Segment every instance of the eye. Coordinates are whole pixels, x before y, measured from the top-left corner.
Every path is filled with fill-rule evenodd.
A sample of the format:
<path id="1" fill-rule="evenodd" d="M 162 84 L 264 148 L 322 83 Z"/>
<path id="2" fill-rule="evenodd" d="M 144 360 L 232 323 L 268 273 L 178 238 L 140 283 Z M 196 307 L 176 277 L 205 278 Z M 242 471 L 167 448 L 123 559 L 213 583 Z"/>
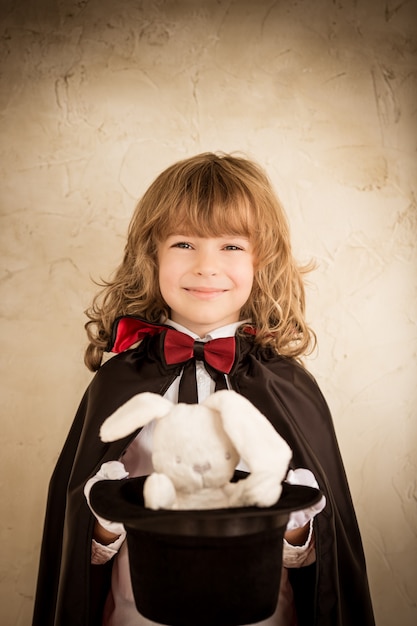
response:
<path id="1" fill-rule="evenodd" d="M 188 249 L 192 249 L 191 243 L 179 241 L 181 242 L 179 242 L 174 243 L 171 247 L 173 248 Z"/>
<path id="2" fill-rule="evenodd" d="M 181 463 L 181 458 L 180 456 L 176 456 L 175 458 L 175 462 L 178 464 Z"/>
<path id="3" fill-rule="evenodd" d="M 239 246 L 234 244 L 232 244 L 224 246 L 224 250 L 229 251 L 242 251 L 243 249 L 243 248 Z"/>
<path id="4" fill-rule="evenodd" d="M 251 252 L 251 243 L 249 238 L 242 236 L 227 236 L 222 238 L 222 249 L 226 251 L 232 251 Z"/>

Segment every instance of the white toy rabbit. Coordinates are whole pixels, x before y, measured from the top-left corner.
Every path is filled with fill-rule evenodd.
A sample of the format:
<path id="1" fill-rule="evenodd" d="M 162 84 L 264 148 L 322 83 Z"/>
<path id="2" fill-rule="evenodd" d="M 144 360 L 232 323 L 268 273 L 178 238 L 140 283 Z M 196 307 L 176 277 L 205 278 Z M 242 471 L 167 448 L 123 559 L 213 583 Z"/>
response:
<path id="1" fill-rule="evenodd" d="M 146 479 L 144 489 L 145 506 L 152 509 L 200 509 L 234 507 L 254 505 L 264 507 L 272 506 L 279 498 L 292 454 L 288 445 L 271 424 L 247 399 L 232 390 L 223 390 L 212 394 L 202 405 L 175 404 L 157 394 L 143 393 L 132 397 L 103 423 L 100 433 L 102 441 L 112 441 L 123 438 L 155 419 L 152 457 L 154 472 Z M 249 477 L 234 483 L 230 482 L 240 458 L 246 462 L 250 472 Z"/>

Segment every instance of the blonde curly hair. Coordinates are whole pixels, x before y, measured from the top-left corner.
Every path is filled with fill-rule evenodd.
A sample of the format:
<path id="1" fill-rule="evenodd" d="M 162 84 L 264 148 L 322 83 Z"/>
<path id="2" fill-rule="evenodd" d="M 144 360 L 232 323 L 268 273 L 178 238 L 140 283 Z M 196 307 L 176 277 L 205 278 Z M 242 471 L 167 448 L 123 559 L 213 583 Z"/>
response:
<path id="1" fill-rule="evenodd" d="M 150 186 L 137 205 L 130 223 L 124 257 L 111 280 L 102 282 L 101 289 L 85 313 L 89 319 L 85 326 L 89 341 L 85 354 L 85 364 L 93 371 L 98 369 L 111 336 L 112 327 L 116 318 L 125 315 L 137 315 L 151 322 L 159 322 L 169 317 L 170 311 L 159 290 L 157 249 L 159 244 L 173 233 L 213 237 L 231 234 L 248 237 L 254 247 L 255 273 L 251 295 L 241 312 L 241 320 L 250 318 L 257 330 L 256 341 L 263 345 L 271 345 L 279 354 L 297 358 L 311 351 L 315 343 L 315 335 L 305 322 L 305 295 L 303 275 L 312 268 L 297 266 L 292 254 L 288 223 L 283 209 L 266 174 L 259 166 L 245 158 L 222 153 L 204 153 L 176 163 L 162 172 Z"/>

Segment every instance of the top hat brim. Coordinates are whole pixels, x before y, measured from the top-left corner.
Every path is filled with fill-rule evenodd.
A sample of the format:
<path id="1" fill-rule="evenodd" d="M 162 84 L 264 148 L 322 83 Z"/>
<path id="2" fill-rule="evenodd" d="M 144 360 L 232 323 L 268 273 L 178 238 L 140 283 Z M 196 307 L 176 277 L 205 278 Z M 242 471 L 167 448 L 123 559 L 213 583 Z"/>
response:
<path id="1" fill-rule="evenodd" d="M 143 487 L 146 477 L 99 481 L 91 488 L 90 501 L 97 514 L 108 520 L 121 522 L 128 528 L 162 534 L 194 536 L 234 536 L 254 533 L 283 524 L 283 520 L 288 519 L 291 512 L 311 507 L 320 500 L 322 493 L 317 489 L 305 486 L 283 483 L 281 496 L 273 506 L 267 507 L 252 506 L 216 509 L 168 510 L 164 509 L 152 510 L 144 506 Z M 235 472 L 235 478 L 245 477 L 244 473 Z"/>

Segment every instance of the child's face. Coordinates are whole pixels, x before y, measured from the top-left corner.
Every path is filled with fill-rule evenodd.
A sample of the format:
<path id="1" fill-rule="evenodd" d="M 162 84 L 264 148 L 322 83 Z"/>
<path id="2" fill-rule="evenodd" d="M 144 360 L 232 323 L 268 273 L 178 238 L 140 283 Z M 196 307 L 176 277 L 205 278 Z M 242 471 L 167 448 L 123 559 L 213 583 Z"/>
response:
<path id="1" fill-rule="evenodd" d="M 171 319 L 187 328 L 201 337 L 215 329 L 228 324 L 239 321 L 241 309 L 247 301 L 251 292 L 254 274 L 254 258 L 250 241 L 244 237 L 234 235 L 228 236 L 203 238 L 194 236 L 172 235 L 158 246 L 159 284 L 162 295 L 171 311 Z"/>

